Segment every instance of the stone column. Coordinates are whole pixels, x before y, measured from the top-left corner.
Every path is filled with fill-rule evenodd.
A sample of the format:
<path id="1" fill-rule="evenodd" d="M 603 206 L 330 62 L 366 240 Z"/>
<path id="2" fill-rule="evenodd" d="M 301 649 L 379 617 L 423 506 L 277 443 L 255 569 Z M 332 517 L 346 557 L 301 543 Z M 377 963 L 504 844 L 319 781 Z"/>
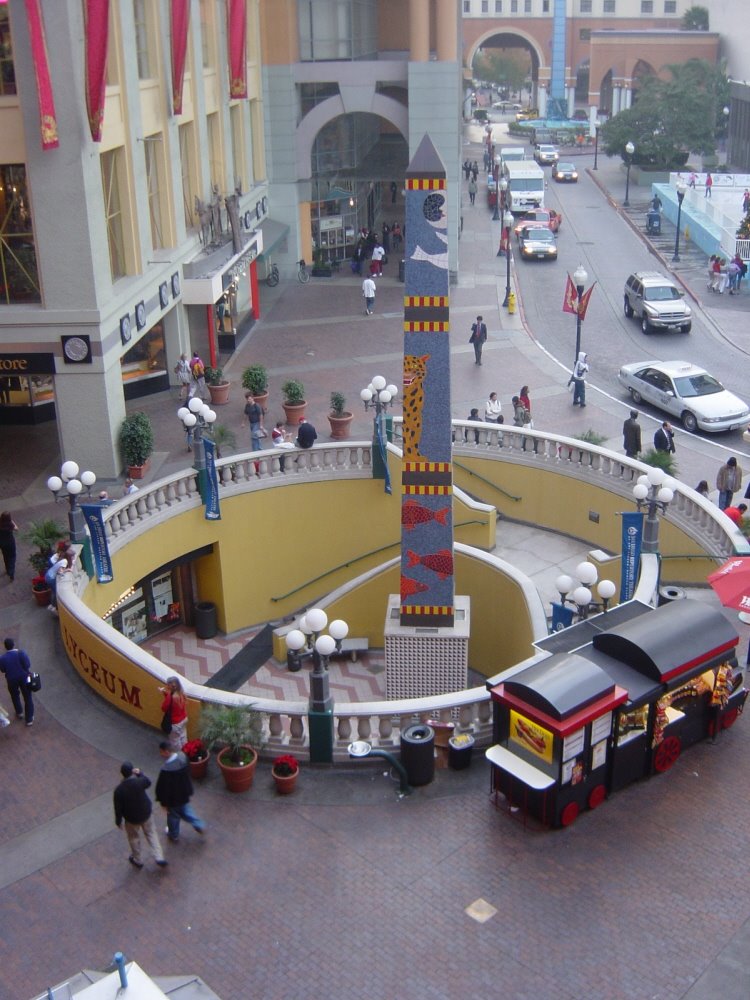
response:
<path id="1" fill-rule="evenodd" d="M 429 62 L 430 46 L 430 31 L 429 0 L 409 0 L 409 39 L 410 61 L 415 62 Z"/>

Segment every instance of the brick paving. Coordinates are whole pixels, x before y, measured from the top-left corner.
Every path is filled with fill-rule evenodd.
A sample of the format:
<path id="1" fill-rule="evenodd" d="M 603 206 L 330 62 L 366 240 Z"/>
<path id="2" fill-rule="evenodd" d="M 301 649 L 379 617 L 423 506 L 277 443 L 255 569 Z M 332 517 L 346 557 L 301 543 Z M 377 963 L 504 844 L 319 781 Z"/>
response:
<path id="1" fill-rule="evenodd" d="M 496 808 L 489 794 L 488 770 L 481 756 L 464 772 L 438 771 L 434 782 L 401 801 L 382 761 L 364 761 L 334 770 L 304 765 L 295 796 L 275 797 L 267 763 L 261 765 L 249 796 L 230 796 L 213 765 L 193 803 L 210 827 L 203 840 L 187 830 L 178 845 L 167 845 L 169 869 L 128 866 L 126 841 L 112 823 L 111 798 L 121 760 L 128 756 L 155 778 L 158 736 L 112 711 L 81 685 L 63 657 L 55 622 L 29 601 L 22 549 L 16 583 L 0 582 L 0 625 L 28 648 L 45 681 L 32 730 L 16 723 L 0 733 L 3 772 L 0 794 L 0 998 L 25 1000 L 82 967 L 104 968 L 118 948 L 154 975 L 194 972 L 226 1000 L 295 1000 L 300 997 L 441 1000 L 450 996 L 572 1000 L 743 1000 L 749 995 L 750 891 L 746 869 L 750 807 L 744 763 L 750 750 L 750 729 L 743 719 L 716 744 L 693 747 L 667 774 L 624 790 L 564 832 L 548 833 Z M 393 278 L 383 279 L 372 321 L 360 316 L 359 283 L 341 274 L 329 285 L 279 285 L 254 333 L 229 366 L 235 394 L 228 416 L 240 430 L 239 376 L 250 359 L 270 363 L 274 385 L 299 371 L 301 357 L 319 431 L 329 390 L 342 387 L 352 401 L 377 370 L 394 378 L 401 354 L 400 288 Z M 490 218 L 477 211 L 465 225 L 462 252 L 467 264 L 454 297 L 459 325 L 478 307 L 492 316 L 492 345 L 502 359 L 504 393 L 534 366 L 541 395 L 552 381 L 543 359 L 535 360 L 521 328 L 499 313 Z M 53 426 L 11 432 L 21 446 L 0 449 L 2 503 L 29 518 L 62 511 L 48 501 L 43 482 L 58 463 Z M 184 464 L 183 441 L 174 413 L 178 402 L 166 395 L 137 403 L 158 417 L 156 476 Z M 492 376 L 463 364 L 453 392 L 456 416 L 486 390 Z M 483 924 L 465 910 L 481 898 L 498 912 Z M 369 434 L 369 419 L 354 406 L 358 434 Z"/>

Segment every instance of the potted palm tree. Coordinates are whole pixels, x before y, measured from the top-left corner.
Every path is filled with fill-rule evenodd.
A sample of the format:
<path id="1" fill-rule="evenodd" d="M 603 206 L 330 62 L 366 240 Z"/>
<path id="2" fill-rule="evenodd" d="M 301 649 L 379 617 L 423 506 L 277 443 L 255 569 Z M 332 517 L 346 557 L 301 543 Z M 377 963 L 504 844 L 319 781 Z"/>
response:
<path id="1" fill-rule="evenodd" d="M 296 426 L 299 422 L 299 420 L 305 417 L 306 409 L 306 404 L 303 384 L 297 380 L 288 380 L 282 385 L 283 401 L 283 407 L 285 411 L 287 424 L 291 426 Z"/>
<path id="2" fill-rule="evenodd" d="M 50 601 L 51 589 L 45 578 L 45 574 L 50 564 L 50 560 L 58 543 L 67 537 L 65 530 L 60 524 L 52 519 L 44 519 L 37 521 L 32 521 L 23 536 L 23 540 L 37 548 L 29 557 L 29 561 L 35 571 L 35 575 L 32 581 L 32 592 L 38 605 L 47 606 Z"/>
<path id="3" fill-rule="evenodd" d="M 256 402 L 260 405 L 264 412 L 267 412 L 268 392 L 268 373 L 266 368 L 260 364 L 254 364 L 244 369 L 242 376 L 242 385 L 245 390 L 251 392 Z"/>
<path id="4" fill-rule="evenodd" d="M 206 384 L 209 390 L 211 401 L 213 405 L 223 405 L 229 402 L 230 382 L 224 378 L 224 374 L 221 368 L 206 366 L 204 374 Z"/>
<path id="5" fill-rule="evenodd" d="M 252 786 L 258 757 L 258 750 L 262 745 L 263 715 L 250 707 L 230 705 L 204 704 L 201 713 L 200 726 L 201 736 L 207 747 L 220 746 L 216 760 L 224 778 L 227 789 L 232 792 L 245 792 Z"/>
<path id="6" fill-rule="evenodd" d="M 224 424 L 214 424 L 212 428 L 212 438 L 215 446 L 217 458 L 221 458 L 223 449 L 232 449 L 236 448 L 236 436 L 233 430 Z"/>
<path id="7" fill-rule="evenodd" d="M 132 479 L 142 479 L 148 467 L 149 459 L 154 449 L 154 439 L 152 426 L 149 416 L 141 411 L 126 416 L 120 430 L 120 445 L 124 462 L 128 470 L 128 476 Z"/>
<path id="8" fill-rule="evenodd" d="M 331 437 L 335 440 L 341 440 L 348 439 L 350 435 L 350 426 L 353 419 L 352 413 L 346 410 L 346 401 L 343 393 L 334 390 L 330 395 L 330 404 L 331 410 L 328 416 L 331 429 Z"/>

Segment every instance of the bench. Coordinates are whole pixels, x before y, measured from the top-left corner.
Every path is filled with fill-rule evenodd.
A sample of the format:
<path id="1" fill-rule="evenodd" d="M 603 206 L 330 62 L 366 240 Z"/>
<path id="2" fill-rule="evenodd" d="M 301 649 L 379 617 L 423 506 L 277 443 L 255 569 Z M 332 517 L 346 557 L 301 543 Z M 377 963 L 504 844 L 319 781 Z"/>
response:
<path id="1" fill-rule="evenodd" d="M 352 662 L 356 662 L 359 653 L 367 652 L 369 648 L 369 640 L 366 638 L 356 638 L 348 637 L 341 640 L 341 646 L 340 651 L 336 651 L 331 655 L 337 655 L 338 652 L 341 655 L 348 654 Z"/>

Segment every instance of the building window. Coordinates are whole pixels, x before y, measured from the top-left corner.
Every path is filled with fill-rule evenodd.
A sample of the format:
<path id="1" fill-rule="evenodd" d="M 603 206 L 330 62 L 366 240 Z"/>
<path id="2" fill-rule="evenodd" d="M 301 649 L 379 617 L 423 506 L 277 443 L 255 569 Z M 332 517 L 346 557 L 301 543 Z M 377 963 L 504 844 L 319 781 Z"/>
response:
<path id="1" fill-rule="evenodd" d="M 524 0 L 524 13 L 530 14 L 532 11 L 532 0 Z"/>
<path id="2" fill-rule="evenodd" d="M 609 13 L 614 14 L 616 11 L 616 4 L 615 0 L 603 0 L 603 13 Z"/>
<path id="3" fill-rule="evenodd" d="M 542 14 L 546 14 L 550 13 L 550 0 L 543 0 L 542 7 Z"/>
<path id="4" fill-rule="evenodd" d="M 665 0 L 664 7 L 664 14 L 676 14 L 676 0 Z"/>
<path id="5" fill-rule="evenodd" d="M 153 63 L 152 38 L 153 33 L 151 24 L 149 22 L 147 0 L 133 0 L 135 36 L 135 45 L 139 80 L 152 79 L 155 75 Z"/>
<path id="6" fill-rule="evenodd" d="M 232 139 L 233 173 L 233 183 L 235 187 L 240 185 L 243 189 L 247 188 L 244 151 L 243 104 L 236 104 L 230 107 L 230 123 Z"/>
<path id="7" fill-rule="evenodd" d="M 121 194 L 123 163 L 123 148 L 116 148 L 101 155 L 101 165 L 105 215 L 109 250 L 111 275 L 113 282 L 127 274 L 124 235 L 122 198 Z"/>
<path id="8" fill-rule="evenodd" d="M 482 0 L 481 11 L 481 12 L 485 14 L 489 12 L 489 0 Z"/>
<path id="9" fill-rule="evenodd" d="M 653 0 L 641 0 L 641 14 L 653 14 Z"/>
<path id="10" fill-rule="evenodd" d="M 7 165 L 0 165 L 0 304 L 37 302 L 41 300 L 39 287 L 34 237 L 26 181 L 26 169 L 24 165 Z"/>
<path id="11" fill-rule="evenodd" d="M 469 14 L 471 12 L 470 7 L 470 0 L 463 0 L 463 11 L 465 14 Z"/>
<path id="12" fill-rule="evenodd" d="M 495 11 L 493 11 L 497 14 L 501 14 L 502 12 L 503 7 L 502 0 L 495 0 Z"/>
<path id="13" fill-rule="evenodd" d="M 579 30 L 579 40 L 586 42 L 590 41 L 591 35 L 591 28 L 583 28 Z"/>
<path id="14" fill-rule="evenodd" d="M 588 13 L 589 15 L 592 11 L 592 0 L 580 0 L 580 13 L 584 14 Z"/>
<path id="15" fill-rule="evenodd" d="M 215 46 L 214 39 L 215 27 L 213 17 L 213 10 L 215 6 L 214 0 L 200 0 L 201 47 L 202 61 L 202 66 L 204 70 L 215 68 Z"/>
<path id="16" fill-rule="evenodd" d="M 511 0 L 511 13 L 518 13 L 518 0 Z"/>
<path id="17" fill-rule="evenodd" d="M 162 193 L 163 183 L 161 163 L 162 137 L 159 133 L 146 138 L 144 143 L 145 151 L 148 200 L 152 245 L 154 249 L 163 249 L 166 245 L 162 222 Z"/>
<path id="18" fill-rule="evenodd" d="M 8 9 L 4 4 L 0 9 L 0 95 L 16 95 L 16 88 L 11 36 Z"/>
<path id="19" fill-rule="evenodd" d="M 194 211 L 194 201 L 197 191 L 195 170 L 194 131 L 193 122 L 189 122 L 179 127 L 179 141 L 183 206 L 186 230 L 190 230 L 196 227 Z"/>

